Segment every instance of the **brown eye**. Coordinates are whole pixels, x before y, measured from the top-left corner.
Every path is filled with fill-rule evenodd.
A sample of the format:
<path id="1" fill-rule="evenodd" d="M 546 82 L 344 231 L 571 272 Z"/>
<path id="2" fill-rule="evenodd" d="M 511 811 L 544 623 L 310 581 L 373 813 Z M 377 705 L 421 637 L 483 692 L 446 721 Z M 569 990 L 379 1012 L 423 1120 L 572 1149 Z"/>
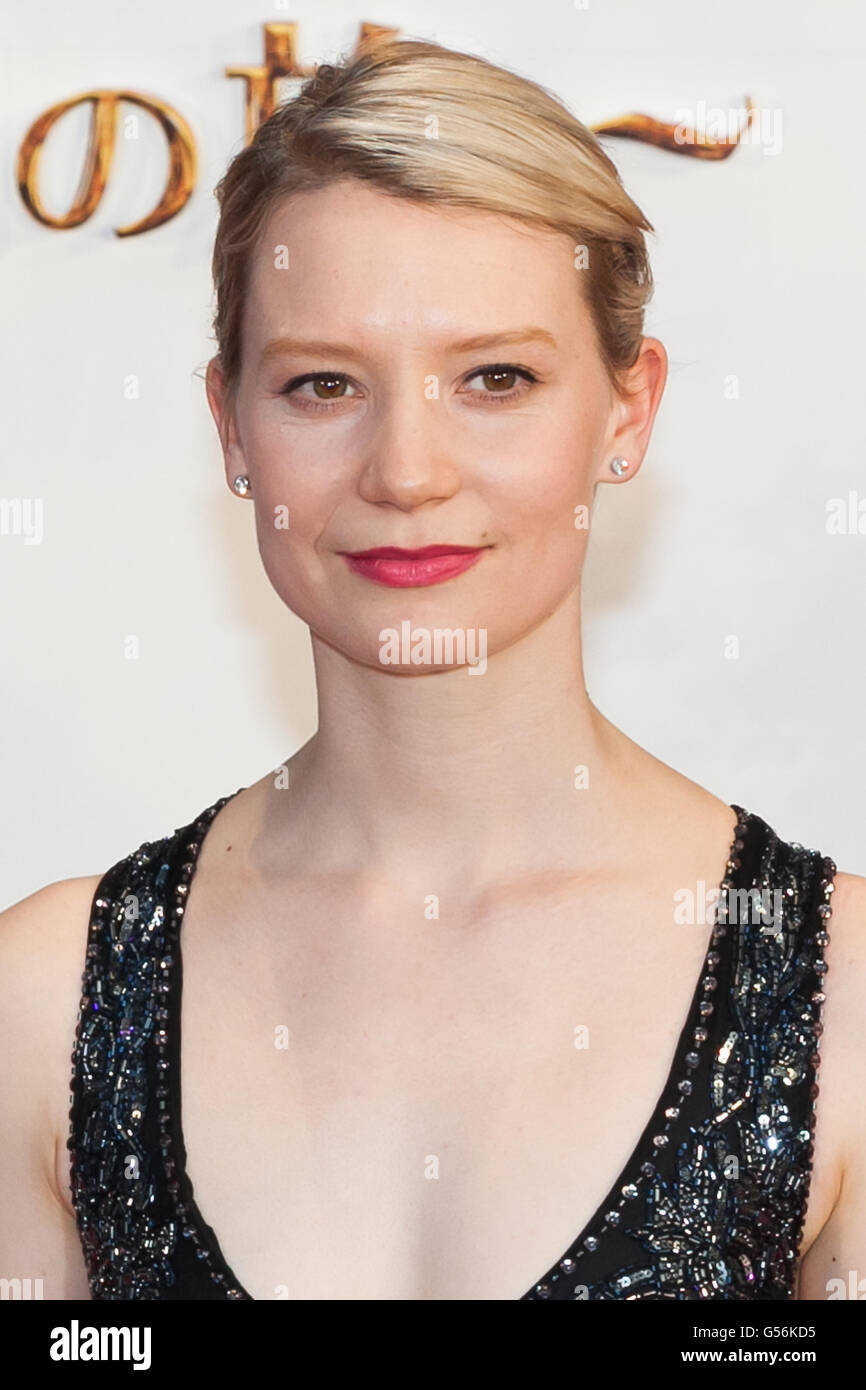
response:
<path id="1" fill-rule="evenodd" d="M 341 393 L 341 389 L 346 387 L 346 379 L 335 377 L 317 377 L 313 382 L 315 393 L 321 399 L 331 399 L 338 398 Z"/>
<path id="2" fill-rule="evenodd" d="M 467 383 L 480 380 L 481 389 L 471 389 L 466 393 L 467 399 L 474 399 L 475 404 L 490 403 L 504 404 L 522 399 L 538 381 L 536 374 L 529 369 L 506 363 L 496 363 L 474 370 L 467 379 Z"/>
<path id="3" fill-rule="evenodd" d="M 303 411 L 322 414 L 330 411 L 344 400 L 350 400 L 359 396 L 358 389 L 345 374 L 329 372 L 306 373 L 289 381 L 280 393 L 290 400 L 294 408 Z"/>
<path id="4" fill-rule="evenodd" d="M 517 372 L 512 369 L 494 369 L 480 373 L 486 388 L 495 393 L 500 390 L 507 391 L 512 389 L 517 379 Z"/>

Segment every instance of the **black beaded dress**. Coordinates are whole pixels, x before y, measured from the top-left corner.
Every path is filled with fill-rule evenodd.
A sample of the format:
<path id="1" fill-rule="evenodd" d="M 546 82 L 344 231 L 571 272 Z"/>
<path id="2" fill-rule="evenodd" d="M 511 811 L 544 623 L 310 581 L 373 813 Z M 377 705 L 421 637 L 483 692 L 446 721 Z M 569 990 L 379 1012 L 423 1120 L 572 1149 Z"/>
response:
<path id="1" fill-rule="evenodd" d="M 593 1217 L 519 1300 L 786 1300 L 795 1297 L 800 1244 L 811 1175 L 826 948 L 836 865 L 821 853 L 780 839 L 764 820 L 734 804 L 738 819 L 724 879 L 709 917 L 708 948 L 665 1085 L 635 1149 Z M 224 797 L 187 825 L 140 847 L 104 873 L 93 900 L 81 1002 L 73 1052 L 69 1140 L 72 1194 L 93 1300 L 249 1300 L 196 1204 L 186 1167 L 179 1088 L 182 919 L 200 845 L 214 816 L 231 797 Z"/>

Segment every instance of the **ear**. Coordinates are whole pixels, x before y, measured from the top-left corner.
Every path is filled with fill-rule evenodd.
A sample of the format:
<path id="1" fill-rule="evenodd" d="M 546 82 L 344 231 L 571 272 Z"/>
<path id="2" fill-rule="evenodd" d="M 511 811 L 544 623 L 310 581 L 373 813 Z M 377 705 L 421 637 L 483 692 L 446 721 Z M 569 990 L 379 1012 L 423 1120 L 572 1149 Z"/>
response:
<path id="1" fill-rule="evenodd" d="M 224 465 L 227 484 L 234 495 L 233 483 L 235 478 L 248 472 L 236 425 L 233 394 L 229 391 L 218 356 L 209 360 L 206 371 L 206 392 L 212 415 L 216 424 L 224 457 Z"/>
<path id="2" fill-rule="evenodd" d="M 636 363 L 622 375 L 622 392 L 613 393 L 609 428 L 601 447 L 599 471 L 595 482 L 625 482 L 637 472 L 647 451 L 655 418 L 666 383 L 668 364 L 667 352 L 658 339 L 643 337 Z M 630 466 L 620 477 L 611 470 L 610 462 L 616 456 L 624 457 Z"/>

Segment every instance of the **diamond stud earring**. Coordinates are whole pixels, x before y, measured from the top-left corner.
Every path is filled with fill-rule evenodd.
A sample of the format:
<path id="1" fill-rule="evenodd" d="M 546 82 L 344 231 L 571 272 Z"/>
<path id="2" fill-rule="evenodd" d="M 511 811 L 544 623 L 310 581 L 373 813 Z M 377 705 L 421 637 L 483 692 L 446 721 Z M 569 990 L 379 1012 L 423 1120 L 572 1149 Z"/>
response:
<path id="1" fill-rule="evenodd" d="M 246 497 L 250 495 L 251 491 L 251 485 L 248 475 L 240 475 L 234 479 L 232 486 L 235 493 L 241 497 Z"/>
<path id="2" fill-rule="evenodd" d="M 629 461 L 622 456 L 618 456 L 611 461 L 610 466 L 611 470 L 618 476 L 624 475 L 630 467 Z"/>

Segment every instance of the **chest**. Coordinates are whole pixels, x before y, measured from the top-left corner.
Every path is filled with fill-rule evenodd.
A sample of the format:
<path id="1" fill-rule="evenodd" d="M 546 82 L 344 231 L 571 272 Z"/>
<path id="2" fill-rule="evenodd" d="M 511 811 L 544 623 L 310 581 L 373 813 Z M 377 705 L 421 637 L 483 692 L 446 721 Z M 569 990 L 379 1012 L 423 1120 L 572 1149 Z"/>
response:
<path id="1" fill-rule="evenodd" d="M 203 880 L 183 922 L 182 1127 L 196 1201 L 241 1284 L 256 1299 L 518 1299 L 557 1260 L 609 1193 L 659 1100 L 700 974 L 710 927 L 675 925 L 666 896 L 589 886 L 513 893 L 498 901 L 431 912 L 428 900 L 387 892 L 359 897 L 349 889 L 298 884 L 275 903 L 221 892 Z"/>

